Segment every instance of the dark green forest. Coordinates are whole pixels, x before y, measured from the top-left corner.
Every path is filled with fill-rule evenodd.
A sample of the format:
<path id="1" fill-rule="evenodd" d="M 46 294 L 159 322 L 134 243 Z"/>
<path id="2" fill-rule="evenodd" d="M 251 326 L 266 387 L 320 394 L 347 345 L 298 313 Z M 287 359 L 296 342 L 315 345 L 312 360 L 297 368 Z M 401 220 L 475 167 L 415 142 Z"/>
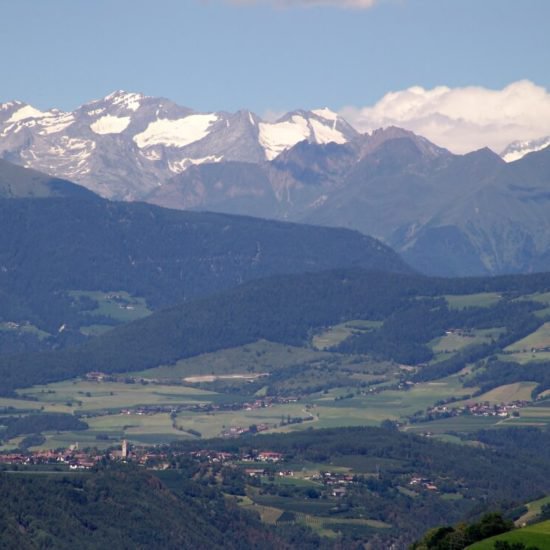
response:
<path id="1" fill-rule="evenodd" d="M 245 281 L 280 273 L 296 273 L 344 267 L 376 268 L 390 271 L 413 272 L 396 253 L 375 239 L 350 230 L 301 225 L 230 215 L 169 210 L 142 203 L 118 203 L 106 201 L 91 194 L 82 198 L 0 199 L 0 320 L 13 321 L 27 320 L 50 333 L 56 333 L 61 323 L 76 329 L 83 321 L 66 292 L 70 290 L 125 291 L 145 299 L 151 308 L 158 309 L 235 286 Z"/>
<path id="2" fill-rule="evenodd" d="M 362 319 L 384 321 L 379 329 L 353 336 L 336 350 L 351 353 L 367 353 L 378 359 L 387 359 L 414 364 L 422 364 L 433 356 L 426 344 L 450 327 L 478 328 L 501 327 L 505 329 L 501 336 L 491 343 L 469 348 L 447 360 L 421 368 L 413 377 L 419 381 L 436 379 L 458 371 L 467 363 L 486 357 L 537 328 L 544 320 L 534 315 L 544 305 L 536 302 L 516 299 L 521 296 L 550 289 L 549 274 L 470 279 L 440 279 L 408 274 L 393 274 L 355 269 L 281 276 L 249 282 L 225 292 L 160 311 L 148 317 L 116 328 L 75 348 L 54 352 L 13 354 L 0 357 L 0 370 L 3 392 L 8 393 L 16 388 L 68 378 L 94 370 L 114 373 L 145 369 L 203 353 L 242 345 L 261 339 L 293 345 L 306 345 L 312 331 L 351 319 Z M 491 307 L 471 307 L 460 310 L 450 309 L 442 296 L 448 294 L 470 294 L 480 292 L 502 292 L 502 299 Z M 533 380 L 545 385 L 545 376 L 538 374 Z"/>
<path id="3" fill-rule="evenodd" d="M 5 549 L 82 548 L 138 548 L 195 549 L 226 548 L 291 548 L 292 533 L 286 538 L 263 525 L 255 517 L 226 502 L 219 490 L 191 482 L 189 471 L 177 494 L 165 487 L 159 479 L 149 474 L 128 467 L 81 474 L 0 474 L 0 497 L 2 501 L 0 512 L 0 547 Z M 305 548 L 320 547 L 305 540 Z"/>

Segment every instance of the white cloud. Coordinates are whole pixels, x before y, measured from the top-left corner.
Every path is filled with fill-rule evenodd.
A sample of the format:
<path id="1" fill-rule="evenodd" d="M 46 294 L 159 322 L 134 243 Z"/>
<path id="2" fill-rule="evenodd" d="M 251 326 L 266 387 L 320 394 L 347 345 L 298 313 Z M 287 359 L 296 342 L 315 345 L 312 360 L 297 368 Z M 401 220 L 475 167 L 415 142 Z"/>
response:
<path id="1" fill-rule="evenodd" d="M 303 7 L 326 6 L 330 6 L 348 9 L 364 9 L 371 8 L 378 0 L 227 0 L 229 3 L 241 5 L 264 4 L 269 4 L 281 7 Z"/>
<path id="2" fill-rule="evenodd" d="M 487 146 L 499 153 L 510 143 L 517 140 L 528 140 L 550 135 L 550 94 L 546 89 L 527 80 L 523 80 L 512 83 L 501 90 L 492 90 L 481 87 L 450 88 L 441 86 L 428 90 L 418 86 L 401 91 L 388 93 L 374 105 L 361 108 L 347 107 L 341 110 L 340 114 L 359 130 L 364 132 L 392 125 L 403 127 L 423 136 L 437 144 L 457 153 L 464 153 Z"/>

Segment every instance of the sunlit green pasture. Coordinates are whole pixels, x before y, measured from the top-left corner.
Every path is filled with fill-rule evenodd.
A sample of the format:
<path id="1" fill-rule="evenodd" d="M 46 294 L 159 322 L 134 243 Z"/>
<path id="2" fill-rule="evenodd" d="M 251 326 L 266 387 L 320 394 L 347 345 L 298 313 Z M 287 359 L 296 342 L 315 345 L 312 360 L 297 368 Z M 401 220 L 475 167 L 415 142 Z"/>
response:
<path id="1" fill-rule="evenodd" d="M 545 306 L 544 308 L 536 311 L 535 315 L 540 318 L 547 318 L 550 314 L 550 292 L 546 292 L 544 293 L 536 293 L 522 296 L 517 299 L 519 301 L 532 301 L 537 302 Z"/>
<path id="2" fill-rule="evenodd" d="M 130 322 L 145 317 L 151 313 L 147 306 L 144 298 L 131 296 L 127 291 L 111 291 L 107 292 L 101 291 L 90 291 L 74 290 L 69 292 L 69 295 L 74 298 L 86 297 L 96 302 L 97 306 L 96 308 L 87 312 L 91 316 L 102 316 L 109 317 L 119 322 Z"/>
<path id="3" fill-rule="evenodd" d="M 527 548 L 531 547 L 535 547 L 541 550 L 550 550 L 550 520 L 511 531 L 507 533 L 493 537 L 469 546 L 467 550 L 493 550 L 496 541 L 508 541 L 510 544 L 522 542 Z"/>
<path id="4" fill-rule="evenodd" d="M 502 297 L 500 294 L 496 293 L 487 292 L 485 293 L 481 293 L 462 295 L 446 295 L 444 296 L 450 309 L 463 309 L 469 307 L 491 307 L 500 301 Z"/>
<path id="5" fill-rule="evenodd" d="M 72 411 L 85 412 L 122 409 L 148 405 L 173 405 L 189 403 L 208 402 L 217 395 L 213 392 L 188 386 L 147 384 L 129 384 L 114 382 L 98 382 L 76 379 L 40 386 L 35 386 L 17 391 L 20 395 L 35 399 L 36 409 L 41 406 L 61 408 L 64 412 Z M 33 401 L 18 401 L 20 407 Z"/>
<path id="6" fill-rule="evenodd" d="M 550 351 L 536 351 L 527 350 L 523 351 L 510 352 L 499 354 L 499 358 L 504 361 L 516 362 L 523 365 L 529 363 L 533 363 L 550 361 Z"/>
<path id="7" fill-rule="evenodd" d="M 550 426 L 550 404 L 547 406 L 531 406 L 520 409 L 520 416 L 507 419 L 507 425 L 528 426 Z"/>
<path id="8" fill-rule="evenodd" d="M 406 427 L 406 431 L 413 433 L 431 433 L 435 435 L 445 434 L 454 432 L 463 433 L 475 432 L 483 429 L 490 428 L 503 423 L 502 417 L 490 417 L 466 415 L 413 424 Z"/>
<path id="9" fill-rule="evenodd" d="M 249 410 L 243 409 L 235 411 L 217 411 L 206 413 L 200 413 L 185 411 L 178 413 L 176 420 L 176 425 L 184 430 L 194 430 L 201 433 L 202 437 L 206 438 L 218 436 L 223 430 L 232 427 L 248 428 L 252 425 L 267 424 L 273 429 L 280 426 L 282 421 L 287 421 L 289 416 L 293 418 L 306 418 L 311 415 L 305 410 L 304 404 L 298 403 L 291 403 L 262 408 L 256 408 Z M 309 421 L 301 424 L 293 424 L 292 426 L 298 425 L 304 428 L 313 424 L 315 422 Z"/>
<path id="10" fill-rule="evenodd" d="M 468 331 L 464 331 L 460 330 L 449 332 L 443 336 L 435 339 L 428 344 L 435 354 L 457 352 L 471 345 L 476 345 L 490 342 L 498 337 L 505 330 L 500 328 L 494 328 L 492 329 L 476 329 Z"/>
<path id="11" fill-rule="evenodd" d="M 380 327 L 383 323 L 379 321 L 359 320 L 353 320 L 347 322 L 335 325 L 313 336 L 311 344 L 314 348 L 320 350 L 326 350 L 338 345 L 344 341 L 353 334 L 367 332 Z"/>
<path id="12" fill-rule="evenodd" d="M 535 519 L 541 512 L 544 505 L 550 504 L 550 496 L 548 496 L 543 498 L 526 504 L 526 506 L 528 511 L 515 522 L 518 526 L 524 525 L 525 523 Z"/>
<path id="13" fill-rule="evenodd" d="M 257 342 L 238 347 L 205 354 L 179 361 L 173 365 L 168 365 L 133 373 L 131 375 L 160 379 L 181 379 L 189 376 L 212 375 L 224 375 L 245 373 L 260 373 L 271 372 L 298 364 L 317 361 L 331 358 L 335 355 L 300 347 L 289 346 L 261 340 Z"/>
<path id="14" fill-rule="evenodd" d="M 530 352 L 535 349 L 550 348 L 550 322 L 545 323 L 535 331 L 524 338 L 504 348 L 506 352 Z"/>
<path id="15" fill-rule="evenodd" d="M 531 382 L 517 382 L 510 384 L 500 386 L 489 391 L 474 398 L 461 401 L 452 404 L 453 407 L 457 407 L 468 403 L 481 402 L 488 402 L 492 404 L 507 403 L 514 401 L 530 401 L 532 391 L 537 387 L 537 383 Z"/>

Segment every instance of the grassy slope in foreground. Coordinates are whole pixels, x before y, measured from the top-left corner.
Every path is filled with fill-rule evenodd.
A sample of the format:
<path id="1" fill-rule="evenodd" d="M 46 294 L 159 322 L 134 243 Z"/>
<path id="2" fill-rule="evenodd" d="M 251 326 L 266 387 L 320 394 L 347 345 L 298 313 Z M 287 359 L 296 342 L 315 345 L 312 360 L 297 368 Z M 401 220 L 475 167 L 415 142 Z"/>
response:
<path id="1" fill-rule="evenodd" d="M 543 522 L 519 529 L 481 541 L 470 546 L 467 550 L 493 550 L 496 541 L 506 541 L 510 543 L 522 542 L 526 547 L 533 546 L 539 548 L 539 550 L 550 550 L 550 520 Z"/>

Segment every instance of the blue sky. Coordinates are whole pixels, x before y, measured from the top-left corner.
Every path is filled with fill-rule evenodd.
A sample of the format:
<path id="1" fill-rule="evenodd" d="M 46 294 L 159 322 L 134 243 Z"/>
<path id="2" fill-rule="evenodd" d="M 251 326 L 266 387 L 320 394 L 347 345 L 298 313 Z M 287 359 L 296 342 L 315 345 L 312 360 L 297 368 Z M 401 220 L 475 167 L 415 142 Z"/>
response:
<path id="1" fill-rule="evenodd" d="M 550 2 L 543 0 L 378 0 L 370 9 L 343 9 L 344 0 L 320 0 L 334 5 L 304 6 L 313 0 L 286 0 L 289 5 L 281 8 L 279 0 L 261 0 L 237 3 L 229 0 L 93 0 L 21 0 L 3 3 L 0 48 L 3 53 L 0 100 L 21 99 L 41 108 L 58 107 L 66 110 L 120 88 L 168 98 L 199 110 L 235 110 L 246 107 L 260 113 L 329 105 L 332 109 L 373 104 L 387 92 L 419 85 L 427 89 L 442 84 L 452 88 L 473 85 L 499 89 L 523 78 L 550 89 Z"/>
<path id="2" fill-rule="evenodd" d="M 2 3 L 0 45 L 2 56 L 0 103 L 16 98 L 42 109 L 56 107 L 67 111 L 119 89 L 164 97 L 201 112 L 247 108 L 268 119 L 292 109 L 328 107 L 340 113 L 361 132 L 391 125 L 405 127 L 459 153 L 486 146 L 500 152 L 509 142 L 550 136 L 550 0 L 292 0 L 52 0 L 19 0 Z"/>

